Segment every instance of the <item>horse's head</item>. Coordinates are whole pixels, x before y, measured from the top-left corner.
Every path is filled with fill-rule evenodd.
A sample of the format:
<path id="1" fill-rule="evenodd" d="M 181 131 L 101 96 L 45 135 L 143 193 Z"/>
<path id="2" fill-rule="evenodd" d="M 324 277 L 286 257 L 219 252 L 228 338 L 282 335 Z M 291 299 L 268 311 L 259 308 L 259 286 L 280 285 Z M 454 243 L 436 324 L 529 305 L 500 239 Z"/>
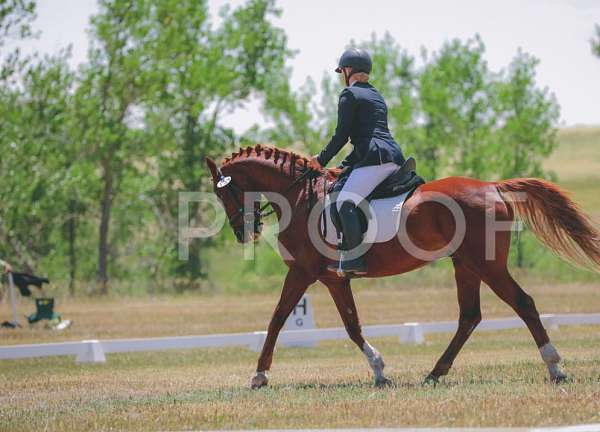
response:
<path id="1" fill-rule="evenodd" d="M 206 162 L 212 176 L 213 184 L 213 190 L 223 204 L 231 227 L 239 243 L 245 243 L 251 240 L 257 241 L 260 236 L 262 229 L 260 206 L 259 201 L 253 202 L 253 208 L 249 209 L 245 209 L 245 192 L 254 192 L 247 176 L 233 172 L 226 174 L 221 171 L 213 160 L 207 157 Z"/>

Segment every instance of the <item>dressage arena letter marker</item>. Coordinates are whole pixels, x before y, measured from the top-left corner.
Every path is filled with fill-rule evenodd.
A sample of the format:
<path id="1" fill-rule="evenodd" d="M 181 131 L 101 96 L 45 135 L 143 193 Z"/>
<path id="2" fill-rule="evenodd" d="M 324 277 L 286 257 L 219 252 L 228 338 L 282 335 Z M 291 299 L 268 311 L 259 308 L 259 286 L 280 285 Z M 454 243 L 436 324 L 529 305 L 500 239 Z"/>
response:
<path id="1" fill-rule="evenodd" d="M 308 295 L 306 293 L 294 308 L 292 312 L 287 319 L 284 328 L 287 331 L 315 329 L 315 327 L 312 304 Z M 312 347 L 316 346 L 316 341 L 308 339 L 305 340 L 289 341 L 282 340 L 282 345 L 288 347 Z"/>

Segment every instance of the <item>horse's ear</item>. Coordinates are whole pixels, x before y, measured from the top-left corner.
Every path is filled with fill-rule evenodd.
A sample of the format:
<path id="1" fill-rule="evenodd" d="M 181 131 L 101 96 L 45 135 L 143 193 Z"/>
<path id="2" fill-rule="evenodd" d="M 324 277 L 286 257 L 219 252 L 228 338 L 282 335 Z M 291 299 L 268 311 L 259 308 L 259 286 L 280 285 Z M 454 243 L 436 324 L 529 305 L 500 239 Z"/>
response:
<path id="1" fill-rule="evenodd" d="M 210 157 L 206 157 L 206 163 L 211 173 L 213 180 L 216 181 L 218 180 L 220 176 L 219 173 L 218 168 L 216 164 Z"/>

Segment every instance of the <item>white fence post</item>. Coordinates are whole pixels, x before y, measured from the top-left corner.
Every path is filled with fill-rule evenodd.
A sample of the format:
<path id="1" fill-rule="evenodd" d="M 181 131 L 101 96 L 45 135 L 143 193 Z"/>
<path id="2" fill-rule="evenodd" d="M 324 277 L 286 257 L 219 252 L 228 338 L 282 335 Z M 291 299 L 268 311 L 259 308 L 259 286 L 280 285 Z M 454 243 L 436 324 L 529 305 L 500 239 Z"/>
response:
<path id="1" fill-rule="evenodd" d="M 13 276 L 12 272 L 8 272 L 9 292 L 10 299 L 12 311 L 12 324 L 16 327 L 20 326 L 18 319 L 17 309 L 16 304 L 16 295 Z"/>
<path id="2" fill-rule="evenodd" d="M 76 361 L 79 363 L 105 363 L 106 359 L 105 354 L 100 341 L 98 340 L 85 340 L 81 342 L 83 344 L 79 353 L 77 356 Z"/>
<path id="3" fill-rule="evenodd" d="M 254 336 L 248 346 L 249 349 L 255 352 L 259 352 L 261 351 L 263 346 L 266 339 L 267 332 L 265 331 L 255 331 L 257 332 L 253 332 L 253 336 Z"/>
<path id="4" fill-rule="evenodd" d="M 409 330 L 405 333 L 401 334 L 400 338 L 400 342 L 406 343 L 419 344 L 424 343 L 424 334 L 423 327 L 418 323 L 405 323 L 404 326 Z"/>
<path id="5" fill-rule="evenodd" d="M 556 318 L 555 314 L 541 314 L 540 317 L 541 321 L 545 328 L 553 330 L 557 330 L 559 329 L 559 325 Z"/>

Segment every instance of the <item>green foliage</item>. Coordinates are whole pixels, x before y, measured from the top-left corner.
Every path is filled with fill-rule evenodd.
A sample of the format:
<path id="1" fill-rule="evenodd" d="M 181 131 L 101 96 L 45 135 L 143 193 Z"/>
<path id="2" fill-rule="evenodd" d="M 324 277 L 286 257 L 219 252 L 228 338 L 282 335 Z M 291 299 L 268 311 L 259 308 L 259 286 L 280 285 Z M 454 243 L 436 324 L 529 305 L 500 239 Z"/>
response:
<path id="1" fill-rule="evenodd" d="M 433 55 L 419 76 L 419 93 L 421 113 L 425 120 L 421 137 L 416 154 L 423 159 L 426 174 L 434 177 L 446 172 L 486 179 L 493 177 L 508 178 L 518 176 L 543 176 L 541 161 L 550 154 L 556 145 L 555 129 L 559 116 L 559 108 L 554 96 L 546 89 L 539 89 L 535 82 L 535 69 L 538 63 L 537 59 L 519 51 L 508 68 L 508 72 L 494 73 L 489 70 L 484 58 L 485 48 L 479 36 L 464 43 L 457 40 L 445 44 L 440 51 Z"/>
<path id="2" fill-rule="evenodd" d="M 488 174 L 486 160 L 490 150 L 491 131 L 494 121 L 494 114 L 491 108 L 490 75 L 487 64 L 483 58 L 485 50 L 483 42 L 478 36 L 464 43 L 456 40 L 444 44 L 440 50 L 429 58 L 427 53 L 423 52 L 423 58 L 427 63 L 419 76 L 419 99 L 421 112 L 424 118 L 423 133 L 417 149 L 417 155 L 426 168 L 426 175 L 434 178 L 440 175 L 446 167 L 450 166 L 454 172 L 481 178 Z"/>
<path id="3" fill-rule="evenodd" d="M 495 85 L 495 110 L 499 118 L 496 139 L 497 150 L 492 158 L 495 163 L 497 173 L 503 178 L 531 176 L 543 176 L 542 161 L 550 155 L 557 145 L 555 126 L 559 118 L 559 106 L 554 96 L 549 93 L 548 89 L 540 89 L 536 87 L 535 78 L 535 69 L 539 61 L 533 57 L 519 50 L 509 67 L 508 76 Z"/>
<path id="4" fill-rule="evenodd" d="M 30 24 L 35 17 L 35 11 L 36 5 L 34 0 L 2 0 L 0 3 L 0 48 L 5 45 L 7 40 L 15 40 L 25 38 L 32 35 Z"/>
<path id="5" fill-rule="evenodd" d="M 218 25 L 210 18 L 207 0 L 99 0 L 99 12 L 91 19 L 89 59 L 77 70 L 70 70 L 68 50 L 51 57 L 22 58 L 17 50 L 5 57 L 0 76 L 0 170 L 4 176 L 0 188 L 0 254 L 21 267 L 70 282 L 70 293 L 76 292 L 75 281 L 98 280 L 97 292 L 108 293 L 110 278 L 119 292 L 158 292 L 192 289 L 235 292 L 278 289 L 285 267 L 276 252 L 264 243 L 257 246 L 255 261 L 246 261 L 228 229 L 216 238 L 191 241 L 190 260 L 180 261 L 177 256 L 179 192 L 212 190 L 204 162 L 206 155 L 218 158 L 238 144 L 264 141 L 314 154 L 326 143 L 335 128 L 338 96 L 342 85 L 338 77 L 326 72 L 319 84 L 309 79 L 298 89 L 291 88 L 286 60 L 292 56 L 284 31 L 272 23 L 280 14 L 273 0 L 249 0 L 235 8 L 223 7 Z M 506 71 L 494 72 L 487 67 L 484 44 L 479 35 L 466 41 L 452 40 L 433 53 L 423 52 L 419 62 L 388 34 L 357 43 L 371 51 L 374 63 L 372 81 L 388 101 L 390 127 L 405 154 L 417 156 L 420 173 L 430 179 L 451 173 L 486 178 L 543 175 L 542 162 L 556 147 L 555 125 L 558 119 L 558 104 L 547 89 L 540 89 L 535 82 L 536 59 L 519 51 Z M 10 0 L 0 3 L 0 47 L 30 35 L 35 2 Z M 270 126 L 256 125 L 239 137 L 222 123 L 222 116 L 251 100 L 259 99 Z M 550 256 L 536 253 L 533 241 L 525 233 L 520 247 L 522 264 L 539 271 L 541 263 L 562 269 Z M 433 279 L 450 272 L 448 262 L 410 277 Z M 206 225 L 211 214 L 200 205 L 192 211 L 192 225 Z M 593 46 L 596 51 L 600 45 L 600 27 Z"/>
<path id="6" fill-rule="evenodd" d="M 66 63 L 67 53 L 55 57 L 43 59 L 26 65 L 20 88 L 3 86 L 0 96 L 0 147 L 0 171 L 4 174 L 0 195 L 3 205 L 0 209 L 0 240 L 2 253 L 16 257 L 26 269 L 32 269 L 40 257 L 55 254 L 55 247 L 50 237 L 56 228 L 55 223 L 68 216 L 61 206 L 68 200 L 70 187 L 78 182 L 77 174 L 70 169 L 70 161 L 73 156 L 68 124 L 70 92 L 73 82 L 73 76 Z"/>
<path id="7" fill-rule="evenodd" d="M 591 42 L 592 53 L 598 57 L 600 58 L 600 25 L 597 24 L 595 27 L 595 35 Z"/>
<path id="8" fill-rule="evenodd" d="M 153 155 L 148 161 L 157 172 L 155 183 L 145 193 L 160 218 L 166 225 L 162 231 L 164 250 L 160 253 L 170 258 L 167 270 L 195 279 L 206 276 L 199 249 L 210 244 L 209 240 L 195 241 L 191 245 L 190 260 L 178 261 L 176 256 L 178 191 L 206 191 L 210 189 L 210 178 L 205 168 L 204 160 L 206 156 L 220 157 L 227 149 L 233 147 L 235 138 L 232 131 L 220 125 L 221 114 L 239 106 L 254 92 L 269 94 L 271 90 L 270 76 L 282 76 L 283 65 L 288 54 L 285 34 L 268 21 L 279 14 L 271 0 L 252 0 L 232 11 L 227 8 L 221 12 L 222 23 L 219 28 L 213 28 L 209 20 L 206 2 L 190 1 L 165 1 L 144 10 L 146 24 L 139 40 L 135 40 L 149 60 L 143 66 L 142 80 L 147 83 L 142 102 L 145 108 L 145 128 Z M 194 223 L 206 223 L 206 213 L 196 212 Z"/>
<path id="9" fill-rule="evenodd" d="M 270 75 L 279 76 L 289 52 L 284 33 L 269 21 L 279 13 L 272 0 L 250 0 L 234 10 L 222 9 L 220 27 L 212 26 L 206 1 L 144 1 L 100 0 L 99 13 L 91 19 L 91 41 L 88 60 L 76 73 L 68 69 L 65 56 L 57 60 L 43 59 L 30 68 L 15 57 L 3 67 L 1 96 L 2 134 L 0 141 L 3 171 L 12 177 L 0 187 L 6 204 L 1 211 L 2 254 L 10 256 L 12 261 L 31 269 L 41 266 L 64 269 L 51 276 L 89 279 L 96 273 L 101 293 L 107 293 L 109 275 L 118 279 L 180 275 L 193 280 L 206 274 L 200 265 L 201 249 L 210 243 L 194 242 L 192 260 L 182 263 L 176 258 L 178 192 L 183 191 L 206 191 L 209 184 L 203 161 L 206 155 L 219 156 L 234 143 L 233 132 L 220 125 L 220 115 L 242 104 L 252 93 L 270 91 Z M 27 35 L 28 14 L 24 2 L 3 3 L 0 27 L 3 42 L 10 29 L 20 28 L 19 38 Z M 202 222 L 204 214 L 196 212 L 197 222 Z"/>

